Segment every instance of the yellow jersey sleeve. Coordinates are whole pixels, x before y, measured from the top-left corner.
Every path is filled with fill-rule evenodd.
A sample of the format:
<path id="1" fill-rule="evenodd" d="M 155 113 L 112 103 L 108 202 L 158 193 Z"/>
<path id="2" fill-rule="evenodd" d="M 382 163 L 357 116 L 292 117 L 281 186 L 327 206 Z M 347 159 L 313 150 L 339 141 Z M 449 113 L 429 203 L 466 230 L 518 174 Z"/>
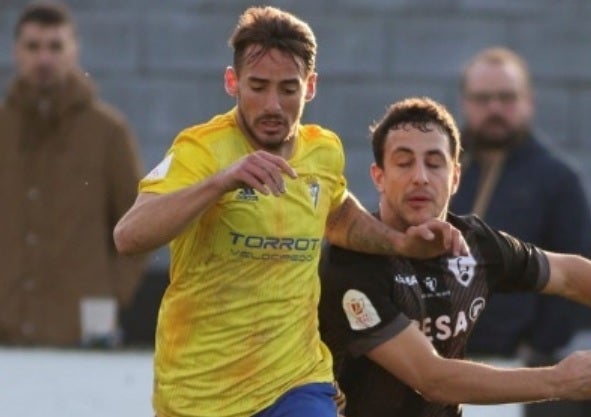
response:
<path id="1" fill-rule="evenodd" d="M 340 174 L 338 180 L 337 178 L 336 186 L 332 195 L 330 208 L 329 212 L 333 211 L 337 208 L 345 201 L 348 196 L 348 192 L 347 183 L 344 173 L 345 167 L 345 154 L 343 148 L 342 143 L 336 134 L 333 133 L 336 145 L 338 148 L 337 170 Z"/>
<path id="2" fill-rule="evenodd" d="M 140 181 L 139 188 L 139 192 L 148 193 L 164 194 L 176 191 L 199 182 L 212 175 L 217 171 L 217 162 L 210 150 L 191 129 L 185 129 L 176 137 L 172 145 L 161 162 Z"/>

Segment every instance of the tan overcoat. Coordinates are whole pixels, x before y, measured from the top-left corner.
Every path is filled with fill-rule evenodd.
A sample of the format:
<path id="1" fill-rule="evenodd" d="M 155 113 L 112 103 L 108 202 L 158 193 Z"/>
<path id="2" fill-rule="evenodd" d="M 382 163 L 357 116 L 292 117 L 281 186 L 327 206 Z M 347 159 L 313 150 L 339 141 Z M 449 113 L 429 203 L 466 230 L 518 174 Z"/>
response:
<path id="1" fill-rule="evenodd" d="M 43 96 L 29 88 L 21 79 L 12 84 L 5 102 L 0 107 L 0 343 L 16 344 L 75 345 L 80 341 L 79 304 L 81 298 L 89 296 L 115 296 L 123 304 L 129 302 L 140 280 L 143 263 L 141 259 L 122 258 L 115 252 L 112 235 L 114 225 L 135 199 L 140 167 L 135 139 L 121 116 L 97 98 L 91 81 L 81 74 L 74 74 L 59 92 Z"/>

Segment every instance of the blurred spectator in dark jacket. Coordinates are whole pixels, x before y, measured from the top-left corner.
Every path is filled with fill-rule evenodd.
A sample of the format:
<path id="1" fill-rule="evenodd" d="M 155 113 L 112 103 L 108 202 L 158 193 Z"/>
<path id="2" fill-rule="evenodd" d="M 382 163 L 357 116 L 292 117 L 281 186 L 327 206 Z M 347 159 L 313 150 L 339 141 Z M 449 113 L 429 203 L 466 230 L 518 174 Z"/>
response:
<path id="1" fill-rule="evenodd" d="M 571 167 L 543 142 L 532 129 L 534 106 L 530 76 L 527 66 L 523 59 L 512 51 L 502 48 L 491 48 L 480 52 L 470 60 L 464 71 L 462 81 L 462 101 L 465 125 L 463 135 L 463 178 L 458 192 L 452 202 L 451 210 L 459 214 L 475 212 L 495 229 L 500 229 L 550 251 L 578 253 L 591 256 L 591 217 L 587 199 L 579 177 Z M 473 333 L 468 348 L 468 353 L 506 356 L 515 354 L 519 350 L 528 364 L 534 366 L 556 362 L 556 352 L 567 343 L 578 329 L 589 321 L 588 312 L 572 303 L 561 299 L 531 294 L 496 295 L 488 305 Z M 546 416 L 550 406 L 558 413 L 561 403 L 527 406 L 527 416 Z"/>
<path id="2" fill-rule="evenodd" d="M 133 203 L 141 169 L 135 140 L 122 116 L 98 99 L 93 82 L 80 68 L 78 62 L 78 45 L 74 21 L 66 7 L 57 3 L 35 3 L 25 9 L 16 24 L 14 35 L 14 57 L 17 73 L 0 108 L 0 284 L 0 344 L 75 345 L 81 342 L 80 310 L 85 300 L 100 297 L 118 308 L 129 302 L 140 280 L 143 262 L 140 258 L 125 258 L 118 255 L 112 241 L 112 229 L 119 218 Z"/>

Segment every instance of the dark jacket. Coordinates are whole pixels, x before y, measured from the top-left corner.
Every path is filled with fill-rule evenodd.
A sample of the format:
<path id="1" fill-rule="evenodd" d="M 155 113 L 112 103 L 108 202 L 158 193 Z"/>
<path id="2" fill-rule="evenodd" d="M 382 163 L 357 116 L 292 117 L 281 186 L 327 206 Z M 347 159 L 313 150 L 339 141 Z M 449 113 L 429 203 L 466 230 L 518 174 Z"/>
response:
<path id="1" fill-rule="evenodd" d="M 75 345 L 80 341 L 79 300 L 87 296 L 116 296 L 122 304 L 128 303 L 141 277 L 142 264 L 139 259 L 124 259 L 115 252 L 111 232 L 117 220 L 134 202 L 140 167 L 135 141 L 122 117 L 112 109 L 97 99 L 91 81 L 81 74 L 74 74 L 59 92 L 43 97 L 20 80 L 14 82 L 0 109 L 0 343 L 59 345 Z"/>
<path id="2" fill-rule="evenodd" d="M 534 137 L 530 137 L 510 152 L 492 195 L 484 219 L 492 228 L 502 230 L 547 250 L 591 255 L 591 216 L 586 196 L 579 177 L 570 166 Z M 575 330 L 581 323 L 579 319 L 585 315 L 591 317 L 591 312 L 571 302 L 555 297 L 530 294 L 497 295 L 492 298 L 473 333 L 468 346 L 469 353 L 512 355 L 522 339 L 540 353 L 550 354 L 567 342 Z M 481 168 L 477 158 L 472 158 L 468 166 L 464 169 L 460 187 L 451 204 L 451 210 L 459 214 L 470 212 L 475 200 Z"/>

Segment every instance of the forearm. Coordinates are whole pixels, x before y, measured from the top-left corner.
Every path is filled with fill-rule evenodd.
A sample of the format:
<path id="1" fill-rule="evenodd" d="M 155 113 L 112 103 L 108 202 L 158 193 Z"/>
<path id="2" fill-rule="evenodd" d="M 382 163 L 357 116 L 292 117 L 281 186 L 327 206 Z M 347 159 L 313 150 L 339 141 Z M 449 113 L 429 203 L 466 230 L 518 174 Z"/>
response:
<path id="1" fill-rule="evenodd" d="M 591 261 L 580 256 L 576 255 L 565 255 L 566 259 L 566 274 L 568 277 L 563 296 L 574 301 L 584 304 L 591 307 Z"/>
<path id="2" fill-rule="evenodd" d="M 494 404 L 518 402 L 529 402 L 554 399 L 559 398 L 560 385 L 553 367 L 539 368 L 529 368 L 503 369 L 465 360 L 455 360 L 440 358 L 437 365 L 432 368 L 426 378 L 422 392 L 430 401 L 451 404 L 469 403 L 474 404 Z"/>
<path id="3" fill-rule="evenodd" d="M 545 252 L 550 265 L 550 279 L 543 291 L 544 293 L 558 295 L 591 307 L 591 261 L 583 257 L 576 255 Z"/>
<path id="4" fill-rule="evenodd" d="M 177 236 L 194 220 L 223 195 L 223 190 L 217 183 L 215 176 L 201 182 L 170 194 L 158 195 L 141 195 L 133 206 L 121 219 L 116 226 L 114 232 L 114 238 L 118 251 L 125 254 L 134 254 L 149 251 L 169 242 Z"/>
<path id="5" fill-rule="evenodd" d="M 326 238 L 333 244 L 349 249 L 367 253 L 390 255 L 395 252 L 395 246 L 393 242 L 396 240 L 396 234 L 402 236 L 402 233 L 397 232 L 390 228 L 366 211 L 354 196 L 350 194 L 343 204 L 333 213 L 328 218 L 326 230 Z"/>

